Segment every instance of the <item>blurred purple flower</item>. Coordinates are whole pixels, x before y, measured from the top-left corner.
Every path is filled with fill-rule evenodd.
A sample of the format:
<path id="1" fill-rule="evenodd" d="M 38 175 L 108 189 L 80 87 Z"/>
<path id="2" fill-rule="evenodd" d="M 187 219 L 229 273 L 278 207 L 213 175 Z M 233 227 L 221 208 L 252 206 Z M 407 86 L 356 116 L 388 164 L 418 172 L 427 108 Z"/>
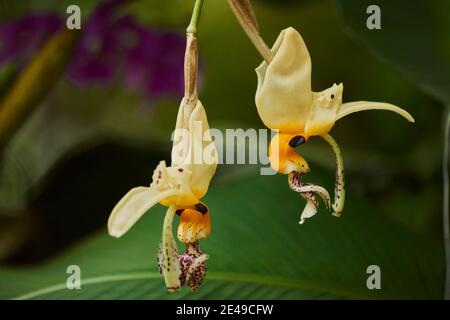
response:
<path id="1" fill-rule="evenodd" d="M 152 32 L 147 30 L 144 32 L 140 32 L 138 44 L 128 52 L 125 73 L 125 82 L 128 87 L 134 88 L 139 88 L 141 92 L 150 97 L 156 94 L 163 95 L 169 95 L 176 91 L 179 96 L 183 96 L 184 84 L 184 61 L 185 39 L 172 32 L 160 33 Z"/>
<path id="2" fill-rule="evenodd" d="M 93 13 L 83 28 L 84 33 L 80 41 L 71 64 L 67 70 L 72 79 L 81 84 L 88 84 L 92 82 L 106 83 L 115 75 L 117 71 L 124 68 L 127 53 L 133 46 L 137 45 L 137 32 L 138 25 L 128 16 L 117 16 L 117 12 L 118 6 L 126 1 L 115 0 L 101 4 Z"/>
<path id="3" fill-rule="evenodd" d="M 12 21 L 7 22 L 0 25 L 0 64 L 2 64 L 13 58 L 17 58 L 19 63 L 22 63 L 30 58 L 34 53 L 45 41 L 45 40 L 63 26 L 62 20 L 60 17 L 50 14 L 31 14 Z"/>
<path id="4" fill-rule="evenodd" d="M 144 97 L 153 99 L 169 95 L 182 96 L 184 88 L 183 73 L 183 64 L 185 41 L 184 37 L 174 32 L 159 32 L 140 25 L 130 15 L 120 15 L 118 9 L 129 0 L 110 0 L 99 5 L 82 27 L 83 33 L 67 70 L 68 78 L 80 85 L 105 84 L 113 80 L 119 75 L 123 77 L 123 83 L 127 88 L 139 91 Z M 50 14 L 34 14 L 0 25 L 0 64 L 14 57 L 23 62 L 27 60 L 49 36 L 63 26 L 63 21 L 58 16 Z"/>

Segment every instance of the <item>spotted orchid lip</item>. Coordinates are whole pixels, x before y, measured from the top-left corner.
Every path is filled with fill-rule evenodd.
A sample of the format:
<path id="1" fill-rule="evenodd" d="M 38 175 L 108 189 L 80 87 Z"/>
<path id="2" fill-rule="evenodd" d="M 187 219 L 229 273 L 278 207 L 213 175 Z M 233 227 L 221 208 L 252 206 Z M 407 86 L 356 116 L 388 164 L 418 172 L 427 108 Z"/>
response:
<path id="1" fill-rule="evenodd" d="M 328 191 L 324 188 L 320 186 L 315 185 L 308 183 L 304 183 L 300 180 L 304 173 L 293 171 L 288 176 L 288 182 L 291 189 L 299 193 L 307 202 L 307 203 L 301 215 L 300 224 L 303 224 L 306 218 L 309 218 L 313 216 L 318 212 L 319 206 L 319 201 L 317 195 L 322 199 L 328 210 L 331 206 L 330 197 Z"/>
<path id="2" fill-rule="evenodd" d="M 184 254 L 178 256 L 178 259 L 180 266 L 181 271 L 180 278 L 181 285 L 189 286 L 193 292 L 196 292 L 199 287 L 203 281 L 206 275 L 208 269 L 206 263 L 209 257 L 207 254 L 201 252 L 200 247 L 198 241 L 186 245 L 186 250 Z"/>
<path id="3" fill-rule="evenodd" d="M 328 191 L 323 187 L 308 183 L 304 183 L 300 180 L 304 173 L 297 172 L 295 171 L 288 175 L 288 180 L 290 188 L 295 191 L 301 193 L 317 193 L 322 198 L 328 209 L 330 206 L 330 197 Z"/>

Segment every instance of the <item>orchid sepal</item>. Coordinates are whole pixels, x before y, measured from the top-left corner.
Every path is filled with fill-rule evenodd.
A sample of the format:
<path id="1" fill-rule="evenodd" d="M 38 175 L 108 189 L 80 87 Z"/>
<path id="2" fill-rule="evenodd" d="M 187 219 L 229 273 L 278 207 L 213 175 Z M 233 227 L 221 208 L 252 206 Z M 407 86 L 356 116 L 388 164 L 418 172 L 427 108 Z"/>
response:
<path id="1" fill-rule="evenodd" d="M 178 251 L 176 243 L 173 236 L 172 227 L 174 216 L 175 216 L 176 208 L 175 206 L 170 206 L 167 211 L 165 216 L 163 228 L 162 237 L 160 245 L 160 251 L 158 257 L 158 262 L 160 269 L 165 281 L 166 286 L 169 292 L 174 292 L 180 288 L 181 284 L 180 278 L 181 274 L 181 270 L 180 265 L 178 259 Z"/>

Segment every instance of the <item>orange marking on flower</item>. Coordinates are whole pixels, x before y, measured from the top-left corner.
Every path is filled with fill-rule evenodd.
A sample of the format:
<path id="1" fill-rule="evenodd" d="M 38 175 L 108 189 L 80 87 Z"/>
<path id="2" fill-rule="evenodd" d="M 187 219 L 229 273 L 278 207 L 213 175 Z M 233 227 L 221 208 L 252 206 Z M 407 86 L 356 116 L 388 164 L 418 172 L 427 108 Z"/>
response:
<path id="1" fill-rule="evenodd" d="M 309 167 L 305 159 L 295 151 L 295 149 L 290 146 L 305 141 L 309 138 L 300 133 L 279 133 L 273 137 L 269 146 L 269 158 L 272 168 L 279 173 L 288 174 L 293 171 L 304 173 L 309 171 Z M 302 136 L 305 139 L 301 139 Z"/>
<path id="2" fill-rule="evenodd" d="M 209 236 L 211 230 L 210 217 L 209 211 L 205 213 L 198 211 L 194 207 L 190 208 L 186 208 L 179 212 L 180 218 L 177 235 L 180 241 L 187 244 L 203 239 Z M 205 208 L 207 207 L 203 205 Z"/>

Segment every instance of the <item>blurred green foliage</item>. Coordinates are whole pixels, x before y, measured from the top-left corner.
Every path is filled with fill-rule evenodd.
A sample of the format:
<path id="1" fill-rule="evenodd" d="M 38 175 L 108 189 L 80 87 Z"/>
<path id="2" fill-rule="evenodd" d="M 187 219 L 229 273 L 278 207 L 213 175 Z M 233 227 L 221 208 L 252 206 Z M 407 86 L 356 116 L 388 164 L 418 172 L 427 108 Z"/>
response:
<path id="1" fill-rule="evenodd" d="M 375 35 L 365 32 L 365 1 L 342 1 L 339 12 L 335 1 L 254 1 L 262 35 L 270 45 L 281 29 L 292 26 L 299 30 L 308 46 L 313 62 L 313 90 L 320 91 L 334 83 L 344 82 L 344 101 L 369 100 L 391 102 L 408 110 L 417 120 L 413 126 L 392 113 L 374 111 L 352 115 L 338 122 L 332 132 L 342 147 L 346 164 L 348 192 L 347 210 L 339 221 L 323 212 L 303 226 L 296 225 L 304 201 L 286 187 L 285 177 L 256 177 L 253 169 L 240 166 L 221 166 L 207 201 L 213 212 L 213 231 L 211 239 L 204 241 L 204 248 L 211 256 L 209 277 L 195 298 L 437 298 L 441 296 L 444 270 L 441 236 L 441 207 L 442 185 L 440 178 L 442 102 L 448 102 L 445 84 L 445 69 L 433 59 L 435 54 L 448 64 L 450 48 L 448 19 L 444 19 L 445 2 L 429 2 L 427 14 L 419 22 L 407 20 L 414 31 L 404 28 L 402 23 L 419 8 L 410 3 L 405 11 L 395 6 L 397 2 L 383 1 L 383 27 L 402 27 L 392 33 L 382 31 Z M 15 263 L 38 262 L 65 247 L 46 249 L 39 235 L 46 232 L 45 244 L 64 239 L 63 244 L 75 241 L 83 234 L 73 231 L 68 239 L 63 237 L 66 219 L 71 222 L 67 228 L 89 232 L 103 227 L 109 211 L 122 194 L 137 183 L 148 184 L 155 164 L 162 157 L 169 158 L 170 138 L 179 102 L 171 100 L 151 105 L 143 103 L 135 93 L 121 91 L 118 86 L 78 88 L 62 79 L 10 142 L 0 164 L 0 214 L 0 255 Z M 90 238 L 81 245 L 46 265 L 19 271 L 12 265 L 0 272 L 0 296 L 9 298 L 65 281 L 67 264 L 80 264 L 87 277 L 115 274 L 146 273 L 140 280 L 97 284 L 77 297 L 64 290 L 42 296 L 47 298 L 167 298 L 154 261 L 162 216 L 154 211 L 122 240 L 109 239 L 104 232 Z M 256 77 L 254 70 L 261 60 L 228 8 L 225 1 L 206 1 L 200 25 L 200 55 L 204 62 L 203 86 L 200 96 L 207 110 L 210 126 L 218 128 L 263 128 L 254 104 Z M 160 28 L 175 28 L 183 31 L 189 20 L 192 2 L 140 0 L 128 8 L 143 23 Z M 301 149 L 312 170 L 306 179 L 333 189 L 333 155 L 319 139 L 313 139 Z M 64 15 L 69 1 L 0 1 L 0 19 L 6 19 L 34 10 L 50 10 Z M 364 291 L 367 264 L 381 264 L 387 287 L 380 293 Z M 78 2 L 85 17 L 98 2 L 83 0 Z M 0 70 L 0 89 L 9 81 L 6 68 Z M 428 41 L 437 48 L 415 46 L 411 39 Z M 185 291 L 169 298 L 192 298 L 191 294 Z M 99 194 L 101 206 L 93 205 L 95 192 Z M 42 252 L 31 258 L 30 254 L 37 246 Z M 105 151 L 104 145 L 115 145 L 114 151 Z M 82 161 L 80 157 L 88 153 L 94 156 Z M 422 70 L 437 76 L 426 78 Z M 66 190 L 70 197 L 63 197 L 60 190 Z M 247 277 L 258 281 L 242 281 Z M 349 36 L 347 24 L 353 31 Z"/>
<path id="2" fill-rule="evenodd" d="M 367 205 L 363 199 L 352 194 L 349 200 L 350 204 L 341 220 L 324 211 L 300 227 L 298 223 L 302 205 L 301 197 L 290 191 L 283 176 L 255 176 L 244 181 L 240 179 L 212 188 L 205 199 L 213 213 L 213 232 L 210 238 L 202 243 L 202 249 L 211 256 L 208 262 L 209 270 L 205 282 L 195 295 L 187 287 L 175 294 L 167 293 L 162 279 L 158 272 L 155 258 L 160 237 L 164 208 L 152 209 L 135 228 L 121 239 L 114 239 L 104 234 L 83 242 L 75 249 L 44 266 L 28 270 L 2 270 L 0 276 L 5 280 L 0 287 L 0 298 L 68 299 L 230 299 L 297 299 L 428 298 L 439 298 L 443 289 L 443 268 L 438 264 L 429 262 L 441 260 L 443 254 L 438 241 L 412 234 L 409 230 L 392 224 Z M 65 286 L 65 269 L 72 264 L 78 264 L 82 271 L 82 290 L 67 290 Z M 372 264 L 380 265 L 382 272 L 382 290 L 367 290 L 366 283 L 367 276 L 366 267 Z M 329 178 L 320 174 L 317 181 L 322 183 Z"/>

